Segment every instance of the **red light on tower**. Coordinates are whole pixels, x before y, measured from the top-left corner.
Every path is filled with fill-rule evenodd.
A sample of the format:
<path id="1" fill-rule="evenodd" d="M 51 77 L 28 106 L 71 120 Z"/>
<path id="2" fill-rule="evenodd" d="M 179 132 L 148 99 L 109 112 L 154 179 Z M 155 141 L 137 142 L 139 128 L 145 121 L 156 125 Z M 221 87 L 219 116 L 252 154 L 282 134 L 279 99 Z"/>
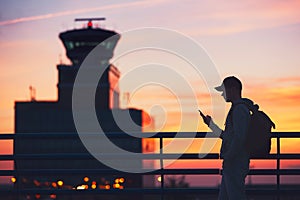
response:
<path id="1" fill-rule="evenodd" d="M 92 28 L 93 25 L 91 20 L 87 22 L 89 23 L 87 24 L 88 26 L 88 28 Z"/>
<path id="2" fill-rule="evenodd" d="M 89 29 L 93 28 L 93 23 L 91 22 L 96 20 L 99 21 L 105 20 L 105 18 L 76 18 L 75 21 L 88 21 L 87 26 L 87 28 L 91 28 Z"/>

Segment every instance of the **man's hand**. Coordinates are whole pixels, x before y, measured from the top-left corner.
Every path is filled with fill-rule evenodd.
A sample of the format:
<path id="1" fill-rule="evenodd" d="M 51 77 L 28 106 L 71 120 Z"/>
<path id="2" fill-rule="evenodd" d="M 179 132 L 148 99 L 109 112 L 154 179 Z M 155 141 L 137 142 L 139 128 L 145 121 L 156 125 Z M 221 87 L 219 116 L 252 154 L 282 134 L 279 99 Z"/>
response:
<path id="1" fill-rule="evenodd" d="M 199 110 L 198 110 L 200 114 L 200 115 L 202 118 L 204 123 L 208 126 L 209 126 L 212 119 L 211 116 L 207 115 L 206 116 Z"/>
<path id="2" fill-rule="evenodd" d="M 202 116 L 204 123 L 208 126 L 209 126 L 212 119 L 211 116 L 207 115 L 203 117 Z"/>

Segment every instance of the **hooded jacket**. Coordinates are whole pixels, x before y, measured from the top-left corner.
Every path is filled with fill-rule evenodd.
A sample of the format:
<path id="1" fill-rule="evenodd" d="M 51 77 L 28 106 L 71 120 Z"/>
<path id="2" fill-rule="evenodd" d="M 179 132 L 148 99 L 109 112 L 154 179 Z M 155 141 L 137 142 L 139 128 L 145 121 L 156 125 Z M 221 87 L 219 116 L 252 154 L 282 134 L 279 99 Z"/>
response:
<path id="1" fill-rule="evenodd" d="M 226 160 L 233 160 L 241 158 L 250 158 L 245 148 L 246 144 L 246 137 L 250 120 L 250 111 L 245 102 L 249 107 L 254 106 L 252 101 L 246 98 L 242 98 L 233 102 L 231 107 L 226 118 L 225 126 L 225 130 L 223 131 L 215 124 L 212 121 L 210 128 L 215 132 L 221 132 L 220 138 L 222 139 L 222 143 L 220 153 L 220 157 Z"/>

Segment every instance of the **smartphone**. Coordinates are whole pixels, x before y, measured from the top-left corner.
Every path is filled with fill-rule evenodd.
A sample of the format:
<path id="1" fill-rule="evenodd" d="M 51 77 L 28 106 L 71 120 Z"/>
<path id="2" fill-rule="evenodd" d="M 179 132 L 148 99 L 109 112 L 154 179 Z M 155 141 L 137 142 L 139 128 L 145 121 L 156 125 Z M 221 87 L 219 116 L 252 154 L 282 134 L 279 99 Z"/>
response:
<path id="1" fill-rule="evenodd" d="M 204 115 L 201 111 L 201 110 L 198 109 L 199 112 L 204 122 L 204 123 L 208 125 L 209 124 L 211 119 Z"/>
<path id="2" fill-rule="evenodd" d="M 200 114 L 203 119 L 206 119 L 206 116 L 202 113 L 200 109 L 198 109 L 198 110 Z"/>

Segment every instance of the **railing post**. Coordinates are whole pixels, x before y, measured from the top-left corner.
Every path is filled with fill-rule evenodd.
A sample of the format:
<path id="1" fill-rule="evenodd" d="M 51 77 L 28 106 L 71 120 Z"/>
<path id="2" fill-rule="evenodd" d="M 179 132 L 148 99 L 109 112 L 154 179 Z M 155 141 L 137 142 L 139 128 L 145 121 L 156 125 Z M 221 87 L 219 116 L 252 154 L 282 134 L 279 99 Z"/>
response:
<path id="1" fill-rule="evenodd" d="M 20 191 L 21 189 L 21 177 L 19 173 L 19 166 L 18 168 L 17 164 L 19 161 L 17 159 L 17 155 L 15 153 L 15 147 L 13 147 L 13 154 L 14 172 L 15 170 L 14 176 L 16 179 L 16 181 L 13 186 L 17 191 L 15 195 L 16 196 L 18 197 L 15 199 L 22 199 L 22 195 Z M 15 134 L 14 135 L 13 143 L 15 143 L 20 142 L 17 140 L 19 140 L 17 136 L 19 135 Z"/>
<path id="2" fill-rule="evenodd" d="M 165 199 L 164 198 L 164 174 L 163 169 L 164 171 L 163 156 L 163 137 L 159 137 L 160 147 L 160 163 L 161 175 L 160 173 L 161 179 L 161 200 Z"/>
<path id="3" fill-rule="evenodd" d="M 281 190 L 280 185 L 280 152 L 281 154 L 280 149 L 280 137 L 278 132 L 277 134 L 277 138 L 276 136 L 277 140 L 277 166 L 276 171 L 277 169 L 276 178 L 276 184 L 277 196 L 277 200 L 281 199 L 280 198 L 280 188 Z"/>

